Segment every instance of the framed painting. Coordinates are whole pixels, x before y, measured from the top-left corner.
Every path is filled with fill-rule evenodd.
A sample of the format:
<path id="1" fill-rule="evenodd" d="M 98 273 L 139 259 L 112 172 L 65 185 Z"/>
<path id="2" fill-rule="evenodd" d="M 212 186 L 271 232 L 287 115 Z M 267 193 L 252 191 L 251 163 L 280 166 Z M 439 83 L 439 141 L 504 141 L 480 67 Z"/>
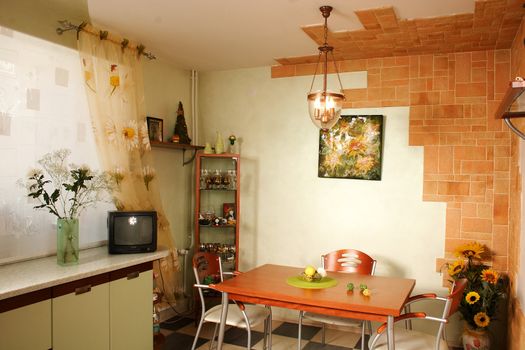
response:
<path id="1" fill-rule="evenodd" d="M 375 180 L 381 180 L 382 158 L 383 126 L 383 115 L 364 115 L 352 116 L 348 115 L 342 116 L 335 126 L 328 130 L 320 130 L 319 149 L 318 177 L 325 178 L 341 178 Z"/>
<path id="2" fill-rule="evenodd" d="M 149 138 L 151 141 L 155 141 L 162 142 L 163 140 L 163 119 L 156 118 L 152 117 L 147 117 L 147 123 Z"/>

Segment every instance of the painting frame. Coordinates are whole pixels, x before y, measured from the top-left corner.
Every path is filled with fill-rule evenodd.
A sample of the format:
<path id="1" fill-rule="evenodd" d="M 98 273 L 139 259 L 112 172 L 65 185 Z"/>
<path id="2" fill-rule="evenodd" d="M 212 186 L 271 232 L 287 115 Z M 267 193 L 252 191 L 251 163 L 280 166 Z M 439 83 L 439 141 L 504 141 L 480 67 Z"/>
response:
<path id="1" fill-rule="evenodd" d="M 150 141 L 163 142 L 163 119 L 147 116 L 149 117 L 146 117 L 148 132 L 148 136 Z"/>
<path id="2" fill-rule="evenodd" d="M 380 181 L 382 175 L 384 115 L 343 115 L 331 129 L 327 130 L 320 130 L 319 141 L 318 177 L 323 178 L 338 178 Z"/>

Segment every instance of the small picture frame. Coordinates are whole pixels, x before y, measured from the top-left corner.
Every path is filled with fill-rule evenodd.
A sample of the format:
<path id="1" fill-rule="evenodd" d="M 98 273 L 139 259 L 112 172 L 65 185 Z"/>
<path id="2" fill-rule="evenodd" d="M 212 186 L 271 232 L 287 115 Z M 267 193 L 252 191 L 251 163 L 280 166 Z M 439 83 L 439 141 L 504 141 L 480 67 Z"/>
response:
<path id="1" fill-rule="evenodd" d="M 149 139 L 152 141 L 162 142 L 163 140 L 163 119 L 151 117 L 147 117 L 147 123 Z"/>
<path id="2" fill-rule="evenodd" d="M 235 203 L 223 203 L 223 216 L 226 220 L 228 225 L 235 225 L 236 221 L 236 212 L 235 207 L 236 209 Z"/>

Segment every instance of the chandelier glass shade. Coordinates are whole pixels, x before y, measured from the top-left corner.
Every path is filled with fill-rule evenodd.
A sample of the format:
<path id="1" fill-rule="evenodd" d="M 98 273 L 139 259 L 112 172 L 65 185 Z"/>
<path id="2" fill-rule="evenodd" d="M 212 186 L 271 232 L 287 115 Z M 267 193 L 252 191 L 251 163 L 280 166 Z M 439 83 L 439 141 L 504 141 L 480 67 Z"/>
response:
<path id="1" fill-rule="evenodd" d="M 345 98 L 336 63 L 333 54 L 333 47 L 328 45 L 327 40 L 327 20 L 333 7 L 327 6 L 321 6 L 320 10 L 324 18 L 324 44 L 319 47 L 319 56 L 312 82 L 307 98 L 310 117 L 315 125 L 319 128 L 325 130 L 329 129 L 335 125 L 340 117 Z M 327 90 L 327 80 L 329 56 L 331 54 L 332 61 L 340 86 L 340 91 Z M 323 66 L 323 86 L 322 90 L 312 91 L 317 73 L 321 64 L 321 59 Z"/>

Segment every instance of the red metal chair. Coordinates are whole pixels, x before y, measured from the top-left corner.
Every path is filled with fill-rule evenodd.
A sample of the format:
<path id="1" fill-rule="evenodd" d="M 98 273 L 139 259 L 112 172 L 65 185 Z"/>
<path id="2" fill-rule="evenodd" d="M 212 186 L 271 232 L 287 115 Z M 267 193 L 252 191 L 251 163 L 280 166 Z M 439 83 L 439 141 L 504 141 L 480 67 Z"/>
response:
<path id="1" fill-rule="evenodd" d="M 405 306 L 410 306 L 410 305 L 423 300 L 436 300 L 445 302 L 444 308 L 441 317 L 432 317 L 423 312 L 409 312 L 394 318 L 394 322 L 405 321 L 409 321 L 413 319 L 418 319 L 439 322 L 439 328 L 435 336 L 410 329 L 395 328 L 395 347 L 399 350 L 419 350 L 423 349 L 448 350 L 448 346 L 444 340 L 444 327 L 447 322 L 449 317 L 456 312 L 463 296 L 463 293 L 467 283 L 467 279 L 462 279 L 456 281 L 447 297 L 439 297 L 434 294 L 425 294 L 414 296 L 409 298 Z M 369 348 L 372 350 L 382 350 L 387 349 L 386 323 L 378 328 L 375 335 L 369 340 Z"/>
<path id="2" fill-rule="evenodd" d="M 235 275 L 239 272 L 223 272 L 220 257 L 214 253 L 198 252 L 193 257 L 193 267 L 195 278 L 197 283 L 194 285 L 198 290 L 201 303 L 201 317 L 191 350 L 195 350 L 199 335 L 204 322 L 211 322 L 216 323 L 214 334 L 210 343 L 211 350 L 220 322 L 222 309 L 221 303 L 207 310 L 204 295 L 205 291 L 214 291 L 219 294 L 221 293 L 213 289 L 213 283 L 218 283 L 222 282 L 225 275 Z M 248 334 L 247 345 L 247 350 L 251 349 L 251 329 L 256 326 L 264 322 L 264 349 L 271 349 L 271 326 L 272 316 L 270 307 L 255 305 L 246 305 L 240 302 L 235 302 L 232 304 L 228 304 L 228 312 L 226 322 L 227 325 L 246 329 Z"/>
<path id="3" fill-rule="evenodd" d="M 350 249 L 342 249 L 325 254 L 321 256 L 321 260 L 322 266 L 326 271 L 352 273 L 373 275 L 375 270 L 376 261 L 368 255 L 358 250 Z M 316 322 L 322 323 L 322 344 L 325 345 L 325 332 L 326 324 L 341 326 L 361 326 L 361 349 L 365 349 L 365 337 L 366 325 L 371 332 L 371 325 L 369 321 L 365 321 L 340 317 L 318 314 L 302 311 L 299 312 L 298 339 L 298 350 L 301 350 L 301 340 L 302 324 L 303 318 Z"/>

